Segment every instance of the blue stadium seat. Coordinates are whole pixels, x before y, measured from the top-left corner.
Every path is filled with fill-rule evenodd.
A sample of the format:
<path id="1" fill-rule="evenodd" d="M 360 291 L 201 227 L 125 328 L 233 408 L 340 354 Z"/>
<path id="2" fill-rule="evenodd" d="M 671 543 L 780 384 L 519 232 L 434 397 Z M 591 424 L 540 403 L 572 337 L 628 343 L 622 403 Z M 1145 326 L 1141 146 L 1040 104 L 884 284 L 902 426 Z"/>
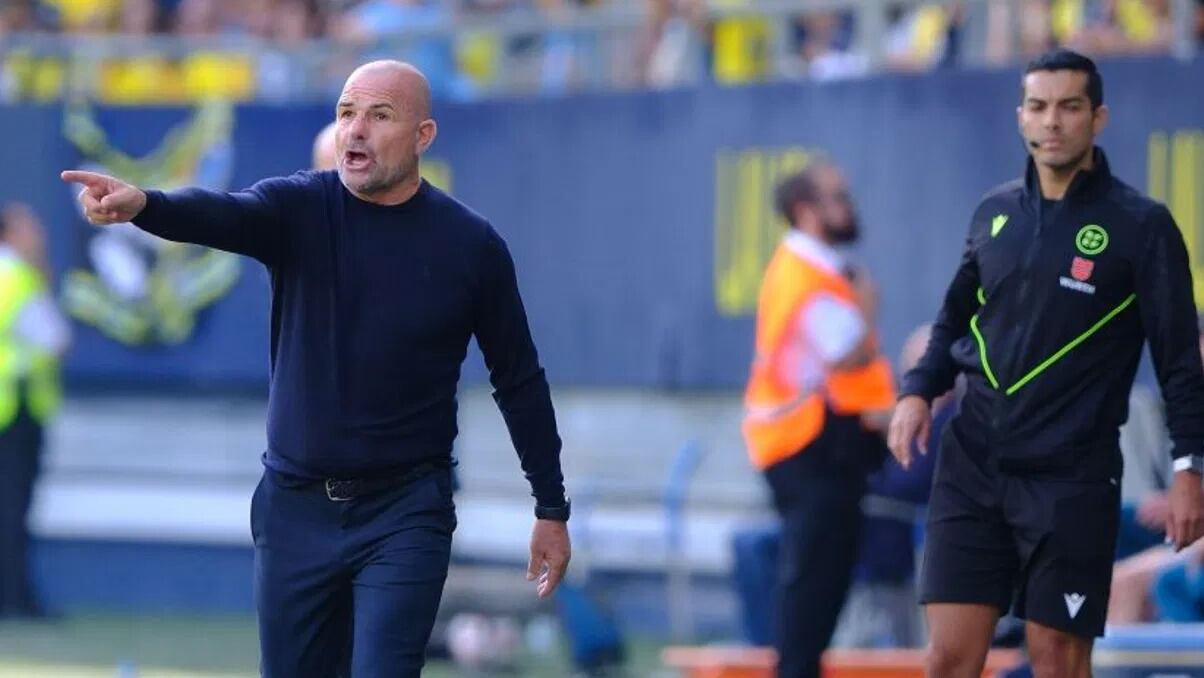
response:
<path id="1" fill-rule="evenodd" d="M 1144 624 L 1135 626 L 1109 627 L 1104 638 L 1098 639 L 1093 656 L 1093 670 L 1096 678 L 1147 678 L 1155 675 L 1170 678 L 1204 678 L 1204 624 Z"/>

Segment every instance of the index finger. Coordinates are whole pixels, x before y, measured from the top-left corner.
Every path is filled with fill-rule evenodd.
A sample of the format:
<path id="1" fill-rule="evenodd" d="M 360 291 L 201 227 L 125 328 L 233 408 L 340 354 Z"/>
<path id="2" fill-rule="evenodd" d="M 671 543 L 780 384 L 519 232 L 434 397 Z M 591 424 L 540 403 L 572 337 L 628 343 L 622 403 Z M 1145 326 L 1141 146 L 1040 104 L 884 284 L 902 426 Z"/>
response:
<path id="1" fill-rule="evenodd" d="M 105 175 L 93 172 L 78 170 L 67 170 L 60 173 L 62 180 L 71 183 L 78 183 L 90 188 L 103 186 L 107 179 Z"/>

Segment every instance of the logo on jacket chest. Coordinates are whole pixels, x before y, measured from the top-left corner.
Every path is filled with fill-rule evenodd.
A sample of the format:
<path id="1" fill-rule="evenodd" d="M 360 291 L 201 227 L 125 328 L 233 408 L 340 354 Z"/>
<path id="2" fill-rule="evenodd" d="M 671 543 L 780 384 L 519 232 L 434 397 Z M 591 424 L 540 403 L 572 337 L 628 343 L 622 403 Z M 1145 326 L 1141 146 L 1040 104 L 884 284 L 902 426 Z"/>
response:
<path id="1" fill-rule="evenodd" d="M 1058 280 L 1062 287 L 1087 294 L 1094 294 L 1096 287 L 1088 282 L 1094 270 L 1095 261 L 1078 256 L 1073 256 L 1070 267 L 1070 277 L 1062 276 Z"/>
<path id="2" fill-rule="evenodd" d="M 1104 228 L 1096 224 L 1084 225 L 1077 233 L 1075 242 L 1078 249 L 1082 254 L 1089 256 L 1094 256 L 1103 252 L 1106 248 L 1109 242 L 1109 238 L 1107 233 Z"/>
<path id="3" fill-rule="evenodd" d="M 1076 256 L 1072 260 L 1070 271 L 1073 278 L 1078 281 L 1085 282 L 1090 278 L 1094 268 L 1094 261 Z"/>
<path id="4" fill-rule="evenodd" d="M 1062 276 L 1058 280 L 1062 287 L 1087 294 L 1095 294 L 1096 287 L 1088 282 L 1094 271 L 1095 262 L 1087 257 L 1099 255 L 1108 247 L 1109 238 L 1106 230 L 1097 224 L 1087 224 L 1080 228 L 1075 236 L 1075 247 L 1083 256 L 1074 255 L 1070 267 L 1070 277 Z"/>

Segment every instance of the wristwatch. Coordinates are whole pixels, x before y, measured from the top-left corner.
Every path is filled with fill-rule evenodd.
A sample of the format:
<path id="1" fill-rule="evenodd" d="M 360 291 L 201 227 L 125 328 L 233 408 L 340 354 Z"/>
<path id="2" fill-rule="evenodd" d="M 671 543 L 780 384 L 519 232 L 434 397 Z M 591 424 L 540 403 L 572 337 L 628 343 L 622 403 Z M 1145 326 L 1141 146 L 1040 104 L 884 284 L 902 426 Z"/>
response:
<path id="1" fill-rule="evenodd" d="M 561 506 L 548 506 L 536 505 L 535 510 L 535 515 L 536 519 L 568 522 L 571 511 L 571 502 L 567 497 Z"/>
<path id="2" fill-rule="evenodd" d="M 1179 457 L 1174 459 L 1172 467 L 1174 472 L 1189 471 L 1199 474 L 1204 475 L 1204 455 L 1193 455 Z"/>

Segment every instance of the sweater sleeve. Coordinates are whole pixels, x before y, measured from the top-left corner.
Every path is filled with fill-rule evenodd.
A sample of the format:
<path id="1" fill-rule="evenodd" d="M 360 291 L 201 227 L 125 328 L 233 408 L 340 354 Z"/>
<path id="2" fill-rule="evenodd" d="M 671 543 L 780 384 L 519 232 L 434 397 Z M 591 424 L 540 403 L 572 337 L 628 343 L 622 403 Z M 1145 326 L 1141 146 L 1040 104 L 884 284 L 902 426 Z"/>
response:
<path id="1" fill-rule="evenodd" d="M 280 206 L 288 191 L 295 186 L 295 180 L 288 178 L 275 178 L 261 181 L 245 191 L 224 192 L 198 188 L 186 188 L 169 191 L 148 190 L 146 207 L 132 220 L 135 225 L 146 231 L 171 241 L 193 243 L 248 256 L 270 265 L 277 260 L 282 246 L 283 230 Z"/>
<path id="2" fill-rule="evenodd" d="M 474 316 L 474 332 L 483 355 L 494 391 L 494 398 L 503 416 L 533 495 L 541 506 L 563 506 L 565 495 L 560 460 L 561 445 L 548 383 L 534 344 L 519 291 L 513 261 L 504 241 L 493 229 L 489 229 L 485 246 Z"/>

